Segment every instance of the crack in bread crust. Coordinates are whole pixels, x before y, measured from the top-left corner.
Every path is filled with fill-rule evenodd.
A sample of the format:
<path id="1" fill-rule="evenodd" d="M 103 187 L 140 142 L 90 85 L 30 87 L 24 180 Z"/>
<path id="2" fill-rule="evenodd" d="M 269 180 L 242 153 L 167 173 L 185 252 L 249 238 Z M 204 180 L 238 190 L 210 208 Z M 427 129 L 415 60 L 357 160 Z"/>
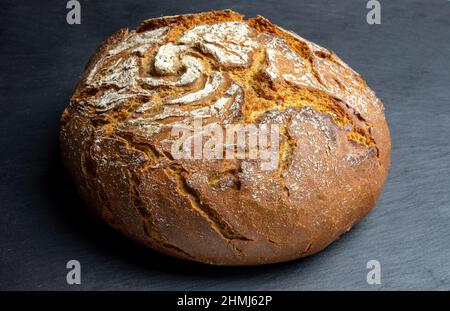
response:
<path id="1" fill-rule="evenodd" d="M 222 217 L 218 212 L 202 201 L 199 192 L 190 187 L 184 175 L 186 172 L 169 157 L 171 156 L 154 149 L 151 145 L 145 144 L 140 144 L 133 141 L 133 138 L 122 134 L 122 138 L 127 140 L 129 150 L 138 150 L 144 152 L 148 159 L 141 167 L 140 171 L 144 171 L 152 166 L 160 166 L 167 175 L 174 175 L 176 179 L 176 184 L 180 194 L 188 198 L 191 208 L 197 212 L 210 223 L 212 227 L 232 248 L 238 255 L 242 254 L 241 249 L 233 243 L 233 240 L 252 241 L 252 240 L 235 231 Z M 152 224 L 152 215 L 145 209 L 145 204 L 140 198 L 138 188 L 139 180 L 134 172 L 130 171 L 130 181 L 132 193 L 132 201 L 134 206 L 140 213 L 143 219 L 145 232 L 153 243 L 162 248 L 169 248 L 192 259 L 196 258 L 179 247 L 167 242 L 155 228 Z"/>

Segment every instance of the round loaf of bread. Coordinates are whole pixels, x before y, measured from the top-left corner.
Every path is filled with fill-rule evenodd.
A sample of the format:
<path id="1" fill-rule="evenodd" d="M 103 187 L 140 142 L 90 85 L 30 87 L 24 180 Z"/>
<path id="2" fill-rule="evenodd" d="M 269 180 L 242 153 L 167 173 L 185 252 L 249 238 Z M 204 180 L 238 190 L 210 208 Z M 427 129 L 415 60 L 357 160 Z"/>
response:
<path id="1" fill-rule="evenodd" d="M 255 265 L 286 261 L 317 253 L 347 231 L 375 205 L 387 175 L 390 158 L 390 139 L 382 102 L 366 84 L 362 78 L 332 52 L 277 26 L 260 16 L 248 19 L 230 10 L 225 10 L 144 20 L 136 30 L 121 29 L 106 40 L 91 58 L 68 106 L 62 115 L 60 137 L 62 157 L 84 201 L 115 229 L 159 252 L 189 260 L 222 265 Z M 238 154 L 238 145 L 223 139 L 215 139 L 214 147 L 224 147 L 213 156 L 180 157 L 173 145 L 181 139 L 172 132 L 175 127 L 186 129 L 186 137 L 204 147 L 208 142 L 204 132 L 193 130 L 195 122 L 206 131 L 212 125 L 225 131 L 235 125 L 253 125 L 253 129 L 275 128 L 276 139 L 267 144 L 271 158 L 262 158 L 263 135 L 258 137 L 254 155 L 247 148 Z M 256 132 L 250 132 L 246 139 L 251 140 Z M 262 165 L 272 159 L 271 165 Z"/>

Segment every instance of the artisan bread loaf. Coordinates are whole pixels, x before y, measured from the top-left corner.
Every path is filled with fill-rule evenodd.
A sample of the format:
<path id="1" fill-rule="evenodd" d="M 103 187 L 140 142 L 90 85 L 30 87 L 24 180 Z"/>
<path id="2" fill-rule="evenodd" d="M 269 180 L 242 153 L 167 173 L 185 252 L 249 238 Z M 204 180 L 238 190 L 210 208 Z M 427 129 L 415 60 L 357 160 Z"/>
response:
<path id="1" fill-rule="evenodd" d="M 122 29 L 107 39 L 89 61 L 84 74 L 62 116 L 60 138 L 63 160 L 73 179 L 83 200 L 109 224 L 129 237 L 162 253 L 194 261 L 224 265 L 251 265 L 281 262 L 313 254 L 321 250 L 347 231 L 371 209 L 379 196 L 388 171 L 390 152 L 390 139 L 382 102 L 366 84 L 362 78 L 332 52 L 277 26 L 260 16 L 245 20 L 242 15 L 229 10 L 149 19 L 134 30 Z M 224 129 L 236 124 L 277 125 L 279 136 L 275 167 L 263 168 L 261 157 L 180 158 L 174 154 L 173 142 L 181 137 L 173 137 L 173 126 L 192 126 L 199 117 L 202 125 L 214 124 Z"/>

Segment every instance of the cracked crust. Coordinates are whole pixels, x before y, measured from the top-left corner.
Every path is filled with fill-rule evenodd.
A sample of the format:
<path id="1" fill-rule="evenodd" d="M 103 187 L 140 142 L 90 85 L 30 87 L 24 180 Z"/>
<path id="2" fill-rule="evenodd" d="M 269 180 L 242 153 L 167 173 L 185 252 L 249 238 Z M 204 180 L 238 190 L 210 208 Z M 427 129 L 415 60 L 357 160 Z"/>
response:
<path id="1" fill-rule="evenodd" d="M 62 116 L 60 137 L 63 159 L 84 201 L 113 227 L 137 241 L 166 254 L 190 260 L 214 264 L 233 265 L 265 264 L 290 260 L 318 252 L 347 231 L 373 207 L 381 191 L 389 167 L 390 139 L 382 102 L 357 74 L 333 53 L 273 24 L 259 16 L 246 20 L 240 14 L 227 10 L 145 20 L 134 32 L 123 28 L 106 40 L 88 62 L 85 72 Z M 170 147 L 170 127 L 175 124 L 191 124 L 194 116 L 203 116 L 206 123 L 278 123 L 281 129 L 281 136 L 278 169 L 261 171 L 258 160 L 174 160 Z"/>

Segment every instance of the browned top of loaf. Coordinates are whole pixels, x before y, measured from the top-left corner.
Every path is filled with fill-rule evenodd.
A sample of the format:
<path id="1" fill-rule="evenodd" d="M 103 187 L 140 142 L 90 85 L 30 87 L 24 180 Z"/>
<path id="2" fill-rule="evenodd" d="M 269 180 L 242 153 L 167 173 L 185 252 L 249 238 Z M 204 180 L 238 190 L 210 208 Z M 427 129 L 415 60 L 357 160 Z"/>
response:
<path id="1" fill-rule="evenodd" d="M 241 120 L 255 122 L 261 113 L 275 108 L 280 109 L 309 106 L 319 111 L 328 113 L 340 127 L 352 124 L 352 130 L 348 132 L 348 138 L 364 145 L 376 148 L 376 142 L 370 132 L 371 124 L 370 119 L 380 114 L 382 104 L 359 76 L 331 52 L 277 26 L 260 16 L 245 21 L 242 15 L 229 10 L 202 13 L 151 19 L 143 22 L 135 31 L 121 30 L 104 42 L 87 66 L 86 76 L 94 74 L 108 76 L 108 71 L 101 71 L 115 60 L 127 58 L 132 60 L 136 56 L 138 72 L 136 76 L 159 75 L 152 68 L 152 58 L 160 45 L 171 43 L 178 44 L 184 33 L 198 25 L 208 25 L 234 22 L 246 25 L 255 33 L 249 34 L 254 40 L 257 46 L 249 52 L 252 63 L 242 66 L 217 64 L 217 60 L 207 54 L 195 55 L 196 51 L 185 52 L 198 57 L 207 64 L 205 70 L 207 75 L 215 70 L 226 73 L 227 77 L 244 89 L 245 99 L 239 109 Z M 194 83 L 170 88 L 163 86 L 155 87 L 138 82 L 135 89 L 150 90 L 156 91 L 152 93 L 135 92 L 135 97 L 128 98 L 127 103 L 122 102 L 119 108 L 123 119 L 129 119 L 134 117 L 128 113 L 130 106 L 149 98 L 156 104 L 151 111 L 162 110 L 164 105 L 161 99 L 198 89 L 205 83 L 204 76 Z M 108 89 L 125 90 L 129 88 L 103 82 L 99 84 L 92 84 L 85 78 L 75 92 L 72 101 L 88 107 L 89 102 L 105 93 Z M 168 29 L 161 41 L 155 42 L 141 51 L 125 49 L 116 55 L 107 54 L 125 40 L 130 41 L 140 35 L 163 28 Z M 268 68 L 267 46 L 271 44 L 276 49 L 289 49 L 274 56 L 274 64 L 279 72 L 278 77 L 270 76 L 264 68 Z M 107 112 L 101 111 L 105 118 L 116 116 L 117 109 Z M 298 60 L 286 60 L 286 55 L 293 52 L 298 56 Z M 310 76 L 308 81 L 300 81 L 305 74 Z M 293 67 L 299 59 L 303 63 L 297 68 Z M 135 46 L 144 45 L 144 39 Z M 285 80 L 282 75 L 293 77 Z M 226 47 L 227 41 L 221 43 Z M 376 109 L 376 113 L 368 112 Z M 355 113 L 359 116 L 355 121 Z M 90 109 L 94 113 L 100 112 Z M 169 74 L 166 79 L 171 79 Z"/>

